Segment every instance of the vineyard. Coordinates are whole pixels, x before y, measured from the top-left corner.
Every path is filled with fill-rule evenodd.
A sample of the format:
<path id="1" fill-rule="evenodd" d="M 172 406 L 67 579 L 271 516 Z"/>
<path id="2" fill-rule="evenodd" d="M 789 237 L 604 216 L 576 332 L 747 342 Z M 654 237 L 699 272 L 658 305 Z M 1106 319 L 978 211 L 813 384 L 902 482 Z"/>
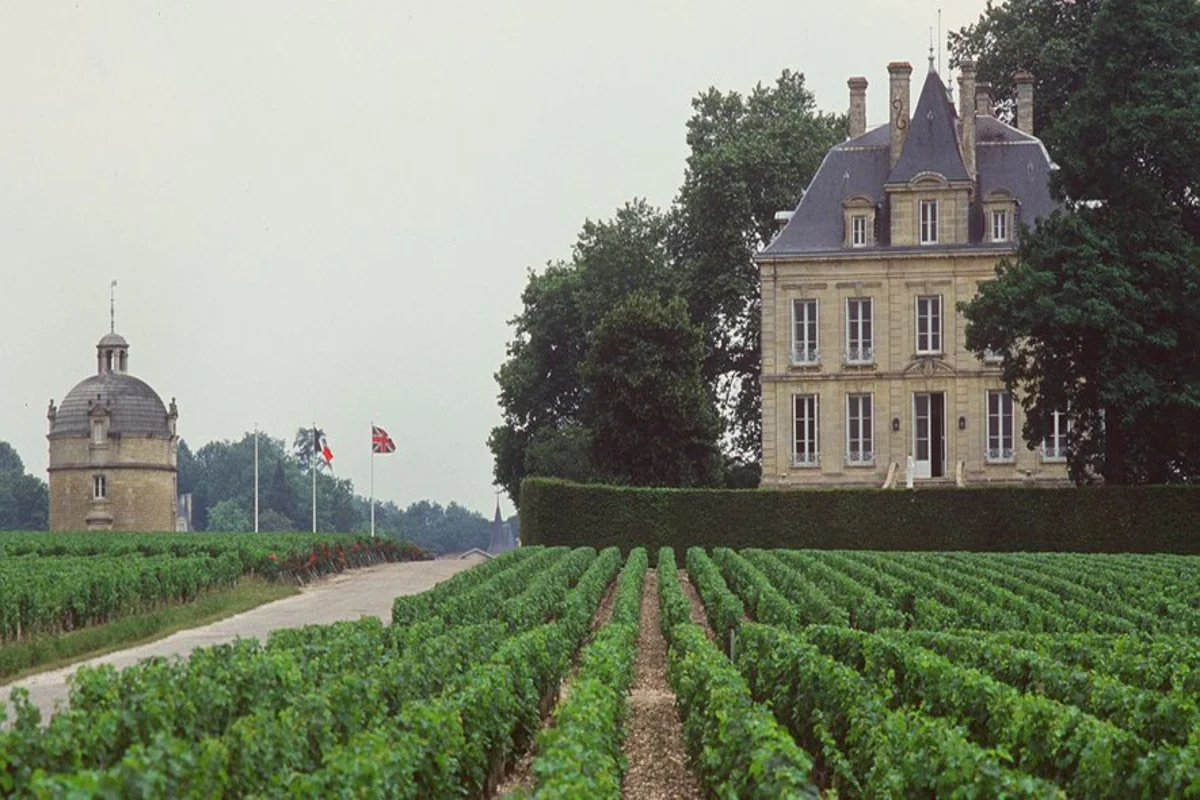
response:
<path id="1" fill-rule="evenodd" d="M 642 548 L 623 561 L 617 549 L 525 547 L 458 574 L 425 593 L 395 598 L 391 624 L 376 619 L 276 631 L 265 643 L 248 640 L 195 651 L 186 661 L 150 660 L 124 670 L 82 669 L 72 683 L 70 706 L 44 725 L 37 710 L 15 694 L 16 716 L 0 734 L 0 794 L 22 796 L 226 796 L 487 797 L 522 756 L 533 754 L 528 778 L 515 793 L 535 797 L 619 797 L 628 761 L 624 734 L 643 603 L 654 603 L 670 653 L 666 676 L 675 700 L 689 763 L 705 794 L 721 797 L 907 797 L 912 796 L 1183 797 L 1200 795 L 1200 563 L 1191 557 L 742 550 L 660 550 L 653 570 Z"/>
<path id="2" fill-rule="evenodd" d="M 205 591 L 232 586 L 242 575 L 255 574 L 274 579 L 311 579 L 327 573 L 386 560 L 405 560 L 420 557 L 421 552 L 392 542 L 345 535 L 287 533 L 254 535 L 214 534 L 45 533 L 0 533 L 0 645 L 35 635 L 55 634 L 103 623 L 165 605 L 190 601 Z"/>

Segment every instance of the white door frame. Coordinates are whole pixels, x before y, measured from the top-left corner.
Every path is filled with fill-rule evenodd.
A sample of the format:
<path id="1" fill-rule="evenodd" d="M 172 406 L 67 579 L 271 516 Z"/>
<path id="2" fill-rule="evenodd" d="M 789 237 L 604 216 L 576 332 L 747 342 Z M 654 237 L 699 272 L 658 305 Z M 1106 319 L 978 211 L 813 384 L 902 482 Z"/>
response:
<path id="1" fill-rule="evenodd" d="M 934 440 L 931 424 L 932 418 L 932 396 L 940 394 L 943 398 L 943 405 L 941 439 L 943 452 L 945 448 L 946 433 L 945 392 L 912 392 L 912 431 L 911 444 L 914 461 L 914 479 L 928 479 L 932 477 L 932 471 L 933 459 L 939 457 L 941 453 L 936 453 L 933 446 Z M 918 398 L 925 399 L 924 407 L 926 458 L 920 459 L 918 443 L 919 439 L 919 425 L 918 420 L 920 416 L 918 405 Z M 942 465 L 944 475 L 946 465 Z"/>

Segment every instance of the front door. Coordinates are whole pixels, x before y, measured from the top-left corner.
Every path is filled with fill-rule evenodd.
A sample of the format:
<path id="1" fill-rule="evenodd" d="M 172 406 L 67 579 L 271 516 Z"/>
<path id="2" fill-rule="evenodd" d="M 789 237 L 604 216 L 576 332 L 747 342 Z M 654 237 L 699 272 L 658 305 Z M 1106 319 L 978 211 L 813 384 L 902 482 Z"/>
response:
<path id="1" fill-rule="evenodd" d="M 913 432 L 914 478 L 935 478 L 944 476 L 945 462 L 945 408 L 944 393 L 915 393 L 913 404 L 914 427 Z"/>

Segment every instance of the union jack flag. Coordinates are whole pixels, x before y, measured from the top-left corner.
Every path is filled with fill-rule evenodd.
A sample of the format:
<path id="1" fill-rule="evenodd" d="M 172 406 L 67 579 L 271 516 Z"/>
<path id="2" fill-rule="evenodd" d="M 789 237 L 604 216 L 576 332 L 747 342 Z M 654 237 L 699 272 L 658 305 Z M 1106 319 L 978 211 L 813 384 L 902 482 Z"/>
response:
<path id="1" fill-rule="evenodd" d="M 372 454 L 386 454 L 395 452 L 396 446 L 394 441 L 382 427 L 372 425 Z"/>

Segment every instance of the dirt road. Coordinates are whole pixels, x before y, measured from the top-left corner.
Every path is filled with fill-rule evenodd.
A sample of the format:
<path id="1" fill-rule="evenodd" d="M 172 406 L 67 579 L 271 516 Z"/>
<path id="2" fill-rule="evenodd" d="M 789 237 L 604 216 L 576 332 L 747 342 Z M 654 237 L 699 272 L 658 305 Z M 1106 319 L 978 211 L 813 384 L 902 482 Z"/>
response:
<path id="1" fill-rule="evenodd" d="M 195 648 L 228 642 L 240 637 L 264 639 L 274 629 L 357 619 L 371 614 L 389 622 L 393 597 L 420 592 L 483 560 L 482 556 L 475 555 L 464 559 L 454 558 L 423 562 L 384 564 L 344 573 L 304 588 L 300 594 L 267 604 L 206 626 L 181 631 L 154 642 L 105 655 L 61 669 L 31 676 L 0 689 L 10 717 L 9 696 L 12 688 L 23 687 L 29 690 L 31 699 L 41 710 L 46 720 L 59 702 L 65 704 L 68 697 L 67 679 L 79 666 L 109 664 L 121 668 L 152 656 L 185 656 Z"/>

